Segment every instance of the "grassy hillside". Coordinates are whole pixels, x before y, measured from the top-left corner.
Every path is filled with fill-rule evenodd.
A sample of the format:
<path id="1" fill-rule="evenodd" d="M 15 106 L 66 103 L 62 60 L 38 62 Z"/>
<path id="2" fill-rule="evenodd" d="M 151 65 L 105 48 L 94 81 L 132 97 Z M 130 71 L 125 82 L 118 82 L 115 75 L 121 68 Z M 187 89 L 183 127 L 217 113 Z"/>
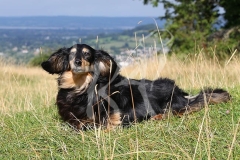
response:
<path id="1" fill-rule="evenodd" d="M 240 159 L 240 130 L 239 126 L 240 122 L 240 76 L 240 67 L 239 58 L 234 58 L 228 63 L 218 63 L 217 59 L 205 59 L 201 54 L 190 58 L 184 59 L 159 57 L 137 63 L 122 69 L 122 73 L 132 78 L 137 78 L 146 77 L 150 79 L 156 78 L 160 76 L 175 79 L 178 85 L 190 92 L 195 93 L 204 86 L 209 86 L 225 88 L 231 93 L 233 98 L 231 102 L 212 106 L 208 106 L 200 112 L 180 118 L 175 117 L 162 121 L 150 121 L 141 123 L 128 128 L 119 128 L 113 131 L 109 132 L 99 129 L 81 132 L 78 133 L 72 130 L 64 123 L 60 122 L 55 103 L 55 99 L 57 91 L 56 76 L 52 76 L 38 68 L 30 68 L 22 66 L 14 66 L 4 62 L 0 61 L 0 84 L 1 88 L 0 93 L 0 124 L 1 128 L 0 133 L 0 159 Z"/>
<path id="2" fill-rule="evenodd" d="M 35 28 L 31 29 L 1 29 L 1 23 L 0 26 L 0 56 L 8 58 L 14 58 L 18 62 L 22 62 L 27 63 L 33 58 L 42 54 L 40 53 L 46 53 L 54 51 L 58 48 L 65 46 L 65 47 L 69 47 L 77 43 L 85 43 L 90 45 L 96 48 L 103 48 L 109 52 L 117 55 L 121 53 L 121 51 L 125 51 L 128 49 L 136 47 L 136 43 L 135 34 L 137 39 L 142 39 L 144 34 L 145 36 L 149 35 L 149 31 L 156 29 L 156 25 L 152 24 L 147 25 L 143 25 L 142 24 L 132 29 L 103 29 L 99 28 L 71 29 L 64 28 L 54 29 L 41 29 L 41 26 L 39 29 Z M 145 37 L 145 40 L 141 47 L 151 47 L 154 42 L 158 42 L 158 38 L 150 37 Z M 1 16 L 0 19 L 1 22 Z"/>

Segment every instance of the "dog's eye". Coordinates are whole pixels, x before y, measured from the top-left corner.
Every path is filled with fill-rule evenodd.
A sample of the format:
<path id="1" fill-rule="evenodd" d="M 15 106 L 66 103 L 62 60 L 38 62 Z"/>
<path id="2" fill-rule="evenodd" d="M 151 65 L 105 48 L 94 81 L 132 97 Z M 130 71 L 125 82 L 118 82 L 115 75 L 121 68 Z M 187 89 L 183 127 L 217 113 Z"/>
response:
<path id="1" fill-rule="evenodd" d="M 90 53 L 88 52 L 83 52 L 83 55 L 86 56 L 90 56 Z"/>

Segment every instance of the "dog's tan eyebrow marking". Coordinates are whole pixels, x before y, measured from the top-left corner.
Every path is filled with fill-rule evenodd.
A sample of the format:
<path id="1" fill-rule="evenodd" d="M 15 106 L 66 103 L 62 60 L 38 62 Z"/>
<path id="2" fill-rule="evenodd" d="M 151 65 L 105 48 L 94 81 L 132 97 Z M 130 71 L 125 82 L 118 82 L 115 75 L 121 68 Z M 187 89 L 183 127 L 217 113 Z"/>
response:
<path id="1" fill-rule="evenodd" d="M 77 50 L 76 48 L 72 48 L 70 52 L 75 52 L 76 54 Z"/>
<path id="2" fill-rule="evenodd" d="M 83 47 L 82 52 L 89 52 L 89 49 L 88 48 L 84 48 Z"/>

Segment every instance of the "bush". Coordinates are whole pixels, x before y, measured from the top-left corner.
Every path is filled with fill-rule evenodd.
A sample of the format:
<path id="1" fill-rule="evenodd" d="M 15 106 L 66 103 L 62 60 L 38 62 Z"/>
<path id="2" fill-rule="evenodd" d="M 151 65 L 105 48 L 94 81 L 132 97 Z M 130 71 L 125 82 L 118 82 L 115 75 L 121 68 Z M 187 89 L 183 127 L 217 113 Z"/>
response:
<path id="1" fill-rule="evenodd" d="M 40 66 L 42 62 L 47 60 L 52 53 L 51 51 L 50 53 L 50 49 L 48 52 L 41 54 L 38 55 L 33 58 L 29 61 L 29 65 L 34 66 Z"/>

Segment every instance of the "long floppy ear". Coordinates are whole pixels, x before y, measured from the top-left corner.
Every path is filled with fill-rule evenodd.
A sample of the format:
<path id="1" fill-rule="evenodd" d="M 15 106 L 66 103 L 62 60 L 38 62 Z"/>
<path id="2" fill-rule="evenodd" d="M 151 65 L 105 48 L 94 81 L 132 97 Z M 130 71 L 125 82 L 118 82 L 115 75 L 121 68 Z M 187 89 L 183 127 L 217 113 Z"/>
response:
<path id="1" fill-rule="evenodd" d="M 42 62 L 41 65 L 43 69 L 51 74 L 59 74 L 65 71 L 70 69 L 69 64 L 69 49 L 67 48 L 60 48 L 60 49 L 52 54 L 47 61 Z"/>
<path id="2" fill-rule="evenodd" d="M 113 74 L 118 74 L 119 72 L 119 67 L 114 59 L 106 52 L 102 50 L 97 50 L 95 56 L 95 65 L 97 65 L 98 71 L 100 75 L 100 76 L 105 77 L 111 77 L 111 78 L 115 75 Z M 95 67 L 96 69 L 96 66 Z"/>

